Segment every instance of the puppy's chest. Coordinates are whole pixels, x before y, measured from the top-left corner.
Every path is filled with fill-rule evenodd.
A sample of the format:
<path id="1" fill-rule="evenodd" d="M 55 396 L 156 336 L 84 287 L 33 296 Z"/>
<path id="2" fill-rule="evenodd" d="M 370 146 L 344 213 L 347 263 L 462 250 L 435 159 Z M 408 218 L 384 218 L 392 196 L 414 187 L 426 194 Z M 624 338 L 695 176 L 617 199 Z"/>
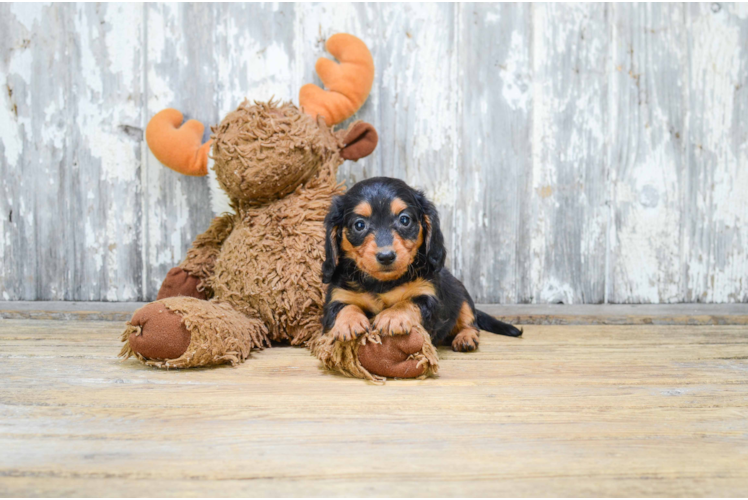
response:
<path id="1" fill-rule="evenodd" d="M 331 299 L 334 301 L 358 306 L 365 312 L 375 315 L 384 310 L 402 302 L 409 301 L 417 297 L 427 295 L 435 296 L 435 287 L 429 282 L 420 278 L 414 281 L 404 284 L 382 293 L 378 293 L 338 288 L 333 290 Z"/>

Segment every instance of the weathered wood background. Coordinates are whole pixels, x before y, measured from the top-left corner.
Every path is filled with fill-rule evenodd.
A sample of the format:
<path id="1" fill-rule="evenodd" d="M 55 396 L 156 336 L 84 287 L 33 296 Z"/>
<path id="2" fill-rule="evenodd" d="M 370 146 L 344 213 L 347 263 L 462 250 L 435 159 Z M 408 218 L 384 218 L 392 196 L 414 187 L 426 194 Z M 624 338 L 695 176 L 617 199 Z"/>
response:
<path id="1" fill-rule="evenodd" d="M 146 300 L 154 298 L 167 269 L 179 262 L 194 237 L 207 227 L 218 201 L 207 178 L 185 178 L 159 165 L 144 145 L 143 128 L 149 118 L 162 107 L 176 107 L 207 124 L 215 124 L 245 97 L 264 101 L 273 96 L 294 100 L 302 83 L 317 81 L 313 66 L 327 36 L 337 32 L 355 33 L 370 45 L 378 72 L 370 99 L 357 117 L 369 121 L 380 131 L 381 143 L 373 157 L 342 167 L 341 178 L 353 182 L 372 175 L 394 175 L 426 190 L 441 210 L 453 270 L 481 302 L 746 302 L 748 291 L 748 6 L 711 3 L 651 5 L 334 4 L 272 5 L 0 4 L 0 300 Z"/>

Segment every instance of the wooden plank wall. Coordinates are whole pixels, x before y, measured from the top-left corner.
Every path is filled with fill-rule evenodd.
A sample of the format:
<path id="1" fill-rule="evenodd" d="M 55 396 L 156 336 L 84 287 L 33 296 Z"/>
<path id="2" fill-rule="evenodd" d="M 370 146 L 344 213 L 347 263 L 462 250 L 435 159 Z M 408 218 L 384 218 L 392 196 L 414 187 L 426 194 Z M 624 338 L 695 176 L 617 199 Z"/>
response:
<path id="1" fill-rule="evenodd" d="M 375 175 L 397 176 L 427 191 L 441 211 L 451 266 L 479 302 L 583 303 L 746 302 L 748 294 L 748 6 L 712 3 L 708 4 L 420 4 L 103 4 L 0 4 L 0 300 L 152 300 L 166 271 L 180 260 L 194 237 L 205 228 L 220 204 L 208 178 L 186 178 L 160 166 L 143 142 L 143 126 L 155 112 L 170 105 L 207 124 L 215 124 L 245 97 L 294 99 L 302 83 L 316 81 L 313 66 L 327 36 L 340 31 L 355 33 L 370 45 L 378 69 L 371 97 L 357 116 L 379 129 L 381 145 L 371 158 L 341 168 L 341 180 L 352 182 Z"/>

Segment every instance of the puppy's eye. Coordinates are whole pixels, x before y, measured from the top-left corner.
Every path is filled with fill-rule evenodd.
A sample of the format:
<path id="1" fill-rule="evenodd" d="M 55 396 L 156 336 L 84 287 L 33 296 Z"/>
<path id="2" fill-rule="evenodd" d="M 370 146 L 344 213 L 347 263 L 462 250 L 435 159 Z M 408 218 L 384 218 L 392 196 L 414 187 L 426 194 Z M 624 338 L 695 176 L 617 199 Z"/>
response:
<path id="1" fill-rule="evenodd" d="M 400 224 L 406 227 L 410 225 L 411 221 L 410 217 L 408 215 L 404 215 L 404 214 L 400 216 L 399 220 Z"/>
<path id="2" fill-rule="evenodd" d="M 366 225 L 364 221 L 362 220 L 357 220 L 354 224 L 354 229 L 357 231 L 363 231 L 366 227 Z"/>

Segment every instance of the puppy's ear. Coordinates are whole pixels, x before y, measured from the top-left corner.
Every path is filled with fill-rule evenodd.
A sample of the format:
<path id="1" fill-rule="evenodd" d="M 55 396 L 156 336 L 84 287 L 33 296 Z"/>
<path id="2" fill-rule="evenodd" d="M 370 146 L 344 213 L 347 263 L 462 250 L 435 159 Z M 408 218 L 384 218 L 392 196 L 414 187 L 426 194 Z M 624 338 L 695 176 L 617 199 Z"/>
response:
<path id="1" fill-rule="evenodd" d="M 444 265 L 446 257 L 446 249 L 444 245 L 444 238 L 440 226 L 440 222 L 438 212 L 435 206 L 427 199 L 423 193 L 417 191 L 416 199 L 420 206 L 422 217 L 421 223 L 425 231 L 424 240 L 422 246 L 427 260 L 434 270 L 438 271 L 442 269 Z"/>
<path id="2" fill-rule="evenodd" d="M 329 211 L 325 218 L 325 260 L 322 267 L 322 282 L 326 284 L 330 283 L 338 263 L 340 251 L 340 239 L 344 217 L 344 207 L 343 198 L 339 196 L 334 198 Z"/>

